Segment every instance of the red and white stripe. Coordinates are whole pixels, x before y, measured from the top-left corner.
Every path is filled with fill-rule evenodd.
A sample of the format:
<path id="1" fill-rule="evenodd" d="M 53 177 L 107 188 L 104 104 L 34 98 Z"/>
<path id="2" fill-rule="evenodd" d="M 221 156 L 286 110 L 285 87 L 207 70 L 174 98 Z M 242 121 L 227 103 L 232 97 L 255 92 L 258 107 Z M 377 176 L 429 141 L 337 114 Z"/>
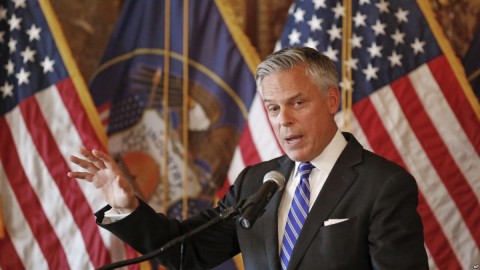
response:
<path id="1" fill-rule="evenodd" d="M 480 122 L 471 106 L 454 74 L 452 69 L 446 58 L 442 56 L 421 66 L 405 77 L 377 91 L 367 98 L 354 104 L 350 130 L 365 147 L 407 168 L 417 180 L 419 191 L 419 205 L 418 210 L 424 223 L 425 241 L 431 269 L 468 269 L 480 261 L 480 156 Z M 228 176 L 230 183 L 234 181 L 239 172 L 247 165 L 270 159 L 282 153 L 270 126 L 260 98 L 257 94 L 250 110 L 248 121 L 235 153 Z M 340 115 L 335 118 L 340 122 Z"/>
<path id="2" fill-rule="evenodd" d="M 105 129 L 106 130 L 108 130 L 108 126 L 111 109 L 111 104 L 110 102 L 106 102 L 98 107 L 97 109 L 100 119 L 101 122 Z"/>
<path id="3" fill-rule="evenodd" d="M 0 182 L 4 212 L 6 237 L 0 240 L 0 268 L 5 269 L 92 269 L 125 257 L 123 246 L 118 240 L 97 226 L 92 213 L 100 208 L 104 203 L 91 184 L 70 179 L 66 175 L 72 168 L 67 156 L 76 153 L 81 145 L 102 149 L 71 80 L 67 79 L 21 102 L 16 108 L 0 118 Z"/>

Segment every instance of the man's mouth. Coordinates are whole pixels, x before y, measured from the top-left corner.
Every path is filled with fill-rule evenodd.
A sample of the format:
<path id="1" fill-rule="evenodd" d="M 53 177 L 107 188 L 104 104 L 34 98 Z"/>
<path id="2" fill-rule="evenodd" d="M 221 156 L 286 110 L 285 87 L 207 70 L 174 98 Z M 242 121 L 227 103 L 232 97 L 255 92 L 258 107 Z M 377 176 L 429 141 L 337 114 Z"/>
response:
<path id="1" fill-rule="evenodd" d="M 298 135 L 292 135 L 294 136 L 289 136 L 285 138 L 285 141 L 290 144 L 290 143 L 294 143 L 302 138 L 304 136 Z"/>

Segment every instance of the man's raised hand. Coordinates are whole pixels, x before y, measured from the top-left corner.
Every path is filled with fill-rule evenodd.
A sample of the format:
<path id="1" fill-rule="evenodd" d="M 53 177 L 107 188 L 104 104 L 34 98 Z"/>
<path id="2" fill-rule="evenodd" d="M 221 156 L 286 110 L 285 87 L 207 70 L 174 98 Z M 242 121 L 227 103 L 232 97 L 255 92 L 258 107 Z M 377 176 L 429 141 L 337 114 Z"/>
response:
<path id="1" fill-rule="evenodd" d="M 70 156 L 70 160 L 84 169 L 86 171 L 78 171 L 68 172 L 67 176 L 90 182 L 100 191 L 106 202 L 120 213 L 129 213 L 136 209 L 138 205 L 138 200 L 135 195 L 135 191 L 130 183 L 126 178 L 114 160 L 108 155 L 98 150 L 94 150 L 90 151 L 82 146 L 79 153 L 84 157 L 82 158 L 72 155 Z"/>

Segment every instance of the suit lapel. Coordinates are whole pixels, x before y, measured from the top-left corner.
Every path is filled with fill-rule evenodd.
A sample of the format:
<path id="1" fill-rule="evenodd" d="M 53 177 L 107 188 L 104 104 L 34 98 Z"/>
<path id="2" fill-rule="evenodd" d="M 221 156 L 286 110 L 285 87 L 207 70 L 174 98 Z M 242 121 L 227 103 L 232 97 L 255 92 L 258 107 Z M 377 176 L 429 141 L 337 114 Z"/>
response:
<path id="1" fill-rule="evenodd" d="M 263 218 L 263 228 L 265 242 L 265 246 L 269 265 L 269 269 L 280 269 L 279 257 L 278 234 L 278 208 L 284 191 L 284 187 L 281 191 L 276 193 L 266 207 Z M 286 156 L 279 161 L 279 167 L 275 169 L 282 173 L 285 177 L 287 182 L 292 171 L 295 163 Z"/>
<path id="2" fill-rule="evenodd" d="M 288 269 L 295 269 L 301 260 L 314 238 L 315 234 L 319 231 L 334 209 L 342 199 L 356 179 L 357 175 L 353 167 L 361 161 L 361 156 L 362 146 L 357 142 L 353 136 L 349 138 L 347 133 L 348 144 L 335 164 L 313 206 L 306 220 L 291 256 Z"/>

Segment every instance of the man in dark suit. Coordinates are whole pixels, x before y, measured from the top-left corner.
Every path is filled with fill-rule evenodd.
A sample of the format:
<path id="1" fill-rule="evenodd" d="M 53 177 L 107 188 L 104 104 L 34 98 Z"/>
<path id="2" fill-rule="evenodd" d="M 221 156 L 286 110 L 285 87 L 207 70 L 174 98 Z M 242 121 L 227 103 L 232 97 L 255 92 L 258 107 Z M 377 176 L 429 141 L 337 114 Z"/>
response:
<path id="1" fill-rule="evenodd" d="M 278 171 L 286 176 L 287 182 L 284 189 L 274 195 L 262 214 L 250 229 L 243 229 L 235 219 L 222 222 L 190 238 L 184 243 L 182 258 L 178 245 L 159 258 L 174 269 L 182 263 L 184 269 L 208 269 L 241 252 L 246 269 L 428 269 L 428 262 L 423 240 L 423 225 L 417 212 L 418 194 L 415 179 L 401 167 L 364 149 L 351 134 L 339 131 L 334 119 L 340 100 L 335 65 L 325 56 L 311 48 L 287 48 L 272 54 L 260 64 L 257 70 L 257 85 L 276 136 L 287 155 L 244 168 L 217 208 L 205 211 L 181 222 L 159 214 L 135 196 L 133 189 L 112 159 L 103 152 L 81 149 L 82 158 L 72 156 L 70 160 L 87 170 L 83 172 L 70 172 L 68 176 L 93 182 L 110 205 L 96 213 L 98 224 L 116 235 L 143 254 L 157 249 L 172 239 L 209 221 L 225 209 L 256 193 L 262 184 L 263 176 L 270 171 Z M 126 214 L 122 219 L 113 221 L 105 215 L 106 211 Z"/>

